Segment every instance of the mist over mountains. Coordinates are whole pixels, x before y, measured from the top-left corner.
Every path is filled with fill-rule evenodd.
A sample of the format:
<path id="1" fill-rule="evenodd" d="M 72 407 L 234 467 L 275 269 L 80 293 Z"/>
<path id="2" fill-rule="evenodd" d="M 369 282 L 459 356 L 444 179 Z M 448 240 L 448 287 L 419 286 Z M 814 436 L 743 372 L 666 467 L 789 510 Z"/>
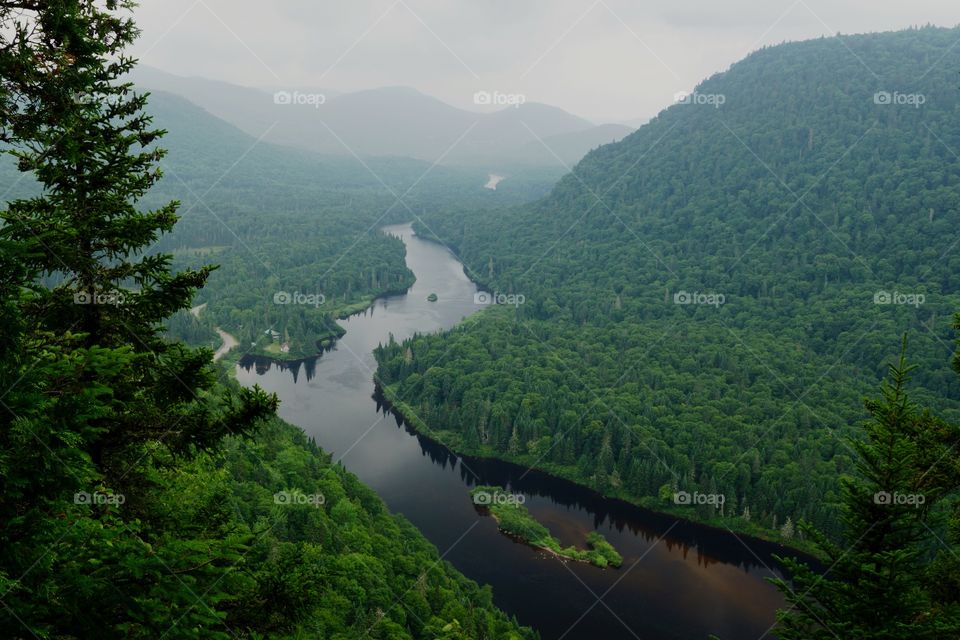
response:
<path id="1" fill-rule="evenodd" d="M 481 113 L 458 108 L 409 87 L 385 87 L 343 94 L 323 88 L 263 90 L 202 78 L 177 76 L 143 65 L 132 76 L 140 88 L 173 93 L 183 97 L 256 138 L 270 142 L 328 154 L 365 157 L 376 156 L 402 156 L 448 165 L 483 165 L 492 171 L 517 166 L 571 166 L 593 148 L 622 139 L 634 129 L 625 125 L 611 124 L 598 125 L 553 106 L 519 100 L 495 112 Z M 481 92 L 475 97 L 480 105 L 495 101 L 495 93 Z"/>

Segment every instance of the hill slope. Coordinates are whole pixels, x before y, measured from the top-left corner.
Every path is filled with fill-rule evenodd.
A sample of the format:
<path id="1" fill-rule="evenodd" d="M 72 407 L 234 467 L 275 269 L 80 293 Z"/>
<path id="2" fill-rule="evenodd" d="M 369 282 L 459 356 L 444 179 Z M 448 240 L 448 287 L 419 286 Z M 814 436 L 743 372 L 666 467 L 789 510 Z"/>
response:
<path id="1" fill-rule="evenodd" d="M 911 357 L 920 362 L 918 397 L 956 417 L 960 390 L 949 366 L 952 312 L 960 307 L 960 254 L 953 250 L 960 216 L 960 111 L 956 78 L 959 30 L 929 29 L 817 40 L 763 49 L 698 86 L 690 103 L 672 106 L 625 140 L 593 150 L 546 198 L 534 205 L 482 214 L 426 218 L 429 228 L 458 249 L 473 277 L 494 291 L 525 295 L 525 305 L 492 307 L 464 328 L 381 350 L 381 378 L 421 424 L 453 446 L 546 468 L 613 495 L 746 529 L 777 530 L 790 517 L 832 527 L 837 476 L 850 470 L 851 450 L 845 436 L 862 416 L 861 397 L 874 388 L 907 331 Z M 677 507 L 670 498 L 676 490 L 725 495 L 724 507 Z"/>

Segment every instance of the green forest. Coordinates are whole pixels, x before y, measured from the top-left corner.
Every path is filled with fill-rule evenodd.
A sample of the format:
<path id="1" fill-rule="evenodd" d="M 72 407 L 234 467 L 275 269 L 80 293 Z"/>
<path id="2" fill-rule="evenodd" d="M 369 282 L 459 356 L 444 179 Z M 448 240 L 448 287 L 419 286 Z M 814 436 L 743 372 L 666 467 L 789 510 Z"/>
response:
<path id="1" fill-rule="evenodd" d="M 469 276 L 489 291 L 525 296 L 523 305 L 492 305 L 454 331 L 387 345 L 379 351 L 379 379 L 433 435 L 459 451 L 501 457 L 561 475 L 613 496 L 779 539 L 793 537 L 796 521 L 806 520 L 829 532 L 838 532 L 838 478 L 853 471 L 854 452 L 848 441 L 861 419 L 861 399 L 879 384 L 904 332 L 910 335 L 910 357 L 919 364 L 913 394 L 954 421 L 960 416 L 960 385 L 950 368 L 960 257 L 953 251 L 960 208 L 960 122 L 958 30 L 925 28 L 900 32 L 815 40 L 762 49 L 696 87 L 697 94 L 726 96 L 723 105 L 674 104 L 628 138 L 589 153 L 542 201 L 470 215 L 426 214 L 416 230 L 456 248 Z M 669 498 L 677 491 L 725 495 L 724 505 L 678 506 Z M 878 92 L 925 95 L 923 105 L 886 104 Z M 880 80 L 865 72 L 847 47 L 883 71 Z"/>
<path id="2" fill-rule="evenodd" d="M 221 329 L 238 338 L 240 353 L 292 360 L 315 356 L 344 334 L 337 320 L 414 284 L 403 241 L 380 231 L 384 225 L 411 222 L 418 235 L 451 248 L 486 299 L 496 300 L 451 329 L 379 345 L 374 397 L 381 420 L 396 410 L 396 434 L 417 436 L 415 456 L 439 456 L 431 471 L 458 474 L 472 529 L 486 517 L 496 550 L 517 541 L 549 552 L 591 595 L 603 576 L 625 577 L 683 518 L 712 525 L 712 533 L 743 532 L 780 543 L 777 571 L 708 554 L 689 530 L 676 545 L 701 570 L 747 572 L 783 602 L 771 631 L 781 640 L 888 640 L 960 638 L 960 259 L 955 251 L 960 203 L 960 29 L 928 28 L 766 46 L 712 77 L 621 142 L 597 148 L 562 177 L 553 168 L 528 168 L 489 191 L 484 171 L 393 157 L 326 156 L 265 144 L 174 94 L 147 95 L 128 81 L 138 29 L 133 0 L 0 3 L 0 370 L 0 636 L 7 638 L 321 638 L 325 640 L 537 640 L 539 633 L 497 607 L 492 589 L 466 577 L 415 527 L 296 426 L 278 418 L 279 396 L 235 381 L 233 366 L 213 361 Z M 672 515 L 667 531 L 635 527 L 533 489 L 531 509 L 506 489 L 526 478 L 525 470 L 542 469 L 612 498 Z M 500 486 L 479 483 L 461 455 L 517 462 Z M 557 523 L 577 508 L 596 520 L 586 530 Z M 643 554 L 624 558 L 601 530 L 612 540 L 646 543 Z M 446 295 L 428 294 L 432 311 L 446 303 Z"/>
<path id="3" fill-rule="evenodd" d="M 126 3 L 67 2 L 36 9 L 33 3 L 5 3 L 0 10 L 0 139 L 27 179 L 0 213 L 0 564 L 0 635 L 6 638 L 498 638 L 535 638 L 493 606 L 491 593 L 457 573 L 405 519 L 389 514 L 381 500 L 295 428 L 276 418 L 277 398 L 257 388 L 241 389 L 213 364 L 210 348 L 192 349 L 169 337 L 164 325 L 173 314 L 187 310 L 216 271 L 208 266 L 176 269 L 174 256 L 153 250 L 177 234 L 180 203 L 156 195 L 179 191 L 166 176 L 166 188 L 152 191 L 165 158 L 147 99 L 121 80 L 135 62 L 123 54 L 138 33 Z M 331 280 L 330 290 L 347 299 L 403 283 L 402 246 L 377 236 L 368 248 L 390 247 L 368 273 Z M 204 225 L 192 228 L 193 240 L 208 247 L 234 244 Z M 244 274 L 230 274 L 217 290 L 223 297 L 241 283 Z M 212 316 L 220 323 L 229 313 L 210 300 Z M 301 320 L 304 334 L 320 325 Z"/>

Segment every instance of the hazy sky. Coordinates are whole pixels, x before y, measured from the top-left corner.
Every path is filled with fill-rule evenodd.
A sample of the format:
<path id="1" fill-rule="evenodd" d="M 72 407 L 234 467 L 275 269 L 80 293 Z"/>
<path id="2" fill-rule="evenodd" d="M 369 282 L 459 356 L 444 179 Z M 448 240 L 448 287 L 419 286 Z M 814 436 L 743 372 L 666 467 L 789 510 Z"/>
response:
<path id="1" fill-rule="evenodd" d="M 391 85 L 408 85 L 458 106 L 474 109 L 473 96 L 478 90 L 522 95 L 529 101 L 549 103 L 597 121 L 647 119 L 672 102 L 673 96 L 763 45 L 833 34 L 896 29 L 929 23 L 950 27 L 960 23 L 960 2 L 951 0 L 464 0 L 143 0 L 137 16 L 144 33 L 134 52 L 143 62 L 172 73 L 217 78 L 238 84 L 276 88 L 318 87 L 347 91 Z"/>

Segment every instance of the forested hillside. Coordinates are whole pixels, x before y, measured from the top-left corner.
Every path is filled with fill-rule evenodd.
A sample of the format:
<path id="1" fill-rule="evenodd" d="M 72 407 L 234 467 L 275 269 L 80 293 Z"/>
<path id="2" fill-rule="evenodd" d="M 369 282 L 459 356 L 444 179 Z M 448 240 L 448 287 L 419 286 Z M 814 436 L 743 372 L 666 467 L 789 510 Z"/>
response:
<path id="1" fill-rule="evenodd" d="M 380 498 L 306 438 L 301 430 L 274 418 L 259 427 L 255 438 L 231 436 L 211 451 L 190 459 L 161 456 L 139 461 L 121 481 L 84 485 L 85 474 L 78 467 L 59 468 L 59 461 L 71 456 L 30 421 L 56 406 L 29 407 L 36 398 L 33 384 L 49 372 L 46 364 L 27 375 L 22 369 L 5 368 L 0 382 L 8 386 L 21 374 L 26 378 L 3 402 L 24 421 L 3 440 L 6 527 L 0 584 L 7 607 L 0 614 L 0 632 L 7 638 L 32 638 L 28 631 L 53 637 L 156 638 L 320 637 L 341 640 L 356 638 L 535 638 L 494 608 L 490 588 L 481 588 L 440 558 L 437 551 L 406 519 L 389 513 Z M 12 446 L 34 435 L 55 449 L 48 451 L 39 445 L 27 456 L 21 448 L 14 463 Z M 31 469 L 46 468 L 52 486 L 24 483 Z M 25 510 L 30 501 L 43 506 Z M 36 492 L 28 496 L 18 485 Z"/>
<path id="2" fill-rule="evenodd" d="M 458 330 L 381 349 L 379 377 L 413 420 L 455 449 L 501 457 L 547 469 L 617 496 L 737 527 L 793 535 L 792 524 L 802 517 L 829 531 L 836 530 L 837 476 L 851 472 L 852 451 L 846 439 L 861 416 L 861 398 L 875 386 L 899 348 L 898 334 L 908 333 L 910 358 L 921 364 L 913 380 L 914 396 L 954 419 L 960 414 L 960 388 L 949 368 L 952 312 L 960 306 L 960 253 L 954 252 L 960 213 L 960 114 L 957 81 L 960 29 L 925 28 L 891 33 L 824 39 L 764 48 L 696 87 L 692 100 L 672 106 L 625 140 L 593 151 L 542 200 L 530 205 L 468 215 L 427 215 L 417 229 L 457 249 L 471 276 L 493 292 L 523 294 L 524 305 L 494 305 Z M 670 498 L 677 491 L 725 494 L 724 506 L 677 507 Z"/>

